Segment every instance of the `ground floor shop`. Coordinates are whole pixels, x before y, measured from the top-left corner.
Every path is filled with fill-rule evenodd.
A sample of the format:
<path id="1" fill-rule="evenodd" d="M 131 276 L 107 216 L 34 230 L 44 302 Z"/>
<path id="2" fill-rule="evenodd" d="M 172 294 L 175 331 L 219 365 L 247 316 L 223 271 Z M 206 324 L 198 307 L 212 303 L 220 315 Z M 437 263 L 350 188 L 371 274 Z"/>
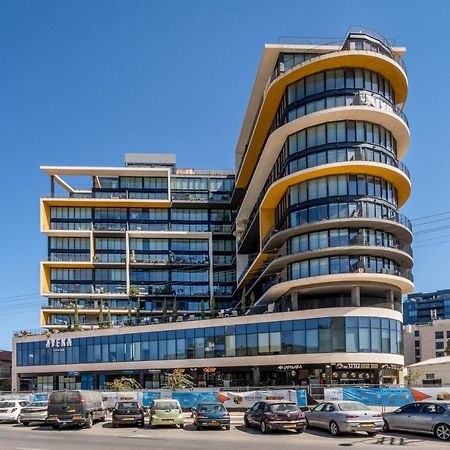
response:
<path id="1" fill-rule="evenodd" d="M 399 382 L 399 376 L 402 366 L 390 364 L 366 363 L 354 363 L 348 364 L 337 363 L 333 364 L 308 365 L 302 364 L 282 364 L 273 366 L 221 367 L 193 367 L 180 369 L 192 378 L 196 388 L 209 387 L 229 388 L 291 386 L 321 386 L 337 384 L 355 385 L 360 384 L 369 385 L 392 384 Z M 145 369 L 133 370 L 124 368 L 123 370 L 81 372 L 77 371 L 54 373 L 19 373 L 18 386 L 20 391 L 48 391 L 56 389 L 106 389 L 107 383 L 123 376 L 134 379 L 145 389 L 158 389 L 166 386 L 168 377 L 174 369 Z"/>

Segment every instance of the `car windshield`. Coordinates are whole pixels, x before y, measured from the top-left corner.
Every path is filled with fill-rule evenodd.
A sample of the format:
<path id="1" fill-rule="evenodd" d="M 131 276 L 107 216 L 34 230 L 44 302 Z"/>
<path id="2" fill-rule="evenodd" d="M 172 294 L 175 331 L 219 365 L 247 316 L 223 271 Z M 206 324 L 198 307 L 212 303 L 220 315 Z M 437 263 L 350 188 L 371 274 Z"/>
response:
<path id="1" fill-rule="evenodd" d="M 118 402 L 117 408 L 120 409 L 136 408 L 138 407 L 138 403 L 136 402 L 120 402 L 119 404 Z"/>
<path id="2" fill-rule="evenodd" d="M 340 410 L 343 411 L 356 411 L 369 410 L 370 408 L 363 404 L 359 402 L 344 402 L 338 404 Z"/>
<path id="3" fill-rule="evenodd" d="M 270 407 L 271 411 L 275 413 L 283 412 L 298 411 L 298 406 L 294 404 L 290 403 L 281 403 L 277 404 L 272 404 Z"/>
<path id="4" fill-rule="evenodd" d="M 47 402 L 31 402 L 27 404 L 26 407 L 47 407 Z"/>
<path id="5" fill-rule="evenodd" d="M 54 392 L 51 394 L 49 399 L 52 404 L 63 404 L 64 402 L 64 392 L 60 391 L 56 392 Z"/>
<path id="6" fill-rule="evenodd" d="M 178 404 L 175 402 L 171 401 L 168 401 L 164 402 L 155 402 L 155 410 L 174 410 L 178 409 Z"/>
<path id="7" fill-rule="evenodd" d="M 206 413 L 211 413 L 224 412 L 225 410 L 224 406 L 221 404 L 205 404 L 200 406 L 199 412 Z"/>
<path id="8" fill-rule="evenodd" d="M 16 406 L 14 402 L 0 402 L 0 409 L 3 408 L 12 408 Z"/>

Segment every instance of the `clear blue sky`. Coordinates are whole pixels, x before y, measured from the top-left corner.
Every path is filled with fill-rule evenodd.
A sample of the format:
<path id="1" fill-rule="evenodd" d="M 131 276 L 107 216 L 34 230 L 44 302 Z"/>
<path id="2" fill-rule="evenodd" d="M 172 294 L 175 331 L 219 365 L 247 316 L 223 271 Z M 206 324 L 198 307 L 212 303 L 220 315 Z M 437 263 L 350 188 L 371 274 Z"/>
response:
<path id="1" fill-rule="evenodd" d="M 298 0 L 172 1 L 140 1 L 0 0 L 0 133 L 2 202 L 0 228 L 1 243 L 0 348 L 10 348 L 12 330 L 39 327 L 40 298 L 10 299 L 39 292 L 39 261 L 46 253 L 46 238 L 39 233 L 39 196 L 49 190 L 49 181 L 39 170 L 40 165 L 123 165 L 124 152 L 172 152 L 177 154 L 179 167 L 232 168 L 234 149 L 264 43 L 278 41 L 279 36 L 343 37 L 349 25 L 354 24 L 370 27 L 406 46 L 410 91 L 406 109 L 412 133 L 411 145 L 405 161 L 412 173 L 413 193 L 403 213 L 413 218 L 450 210 L 448 174 L 450 155 L 448 140 L 443 138 L 450 125 L 450 91 L 448 87 L 450 65 L 447 48 L 450 41 L 450 4 L 446 1 L 413 2 L 409 1 L 325 1 L 315 2 Z M 449 229 L 422 237 L 443 236 L 442 240 L 423 241 L 415 247 L 416 291 L 450 288 L 450 233 Z M 429 225 L 448 225 L 449 220 Z"/>

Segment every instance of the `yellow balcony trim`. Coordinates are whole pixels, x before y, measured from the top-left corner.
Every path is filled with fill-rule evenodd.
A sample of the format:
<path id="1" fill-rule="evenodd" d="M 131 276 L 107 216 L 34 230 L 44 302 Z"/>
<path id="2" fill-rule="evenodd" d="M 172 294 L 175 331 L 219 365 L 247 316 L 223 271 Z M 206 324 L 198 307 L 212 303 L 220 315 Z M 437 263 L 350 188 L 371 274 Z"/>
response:
<path id="1" fill-rule="evenodd" d="M 290 84 L 309 75 L 325 70 L 343 67 L 351 67 L 364 68 L 379 73 L 389 80 L 395 92 L 397 104 L 405 103 L 408 89 L 408 81 L 406 75 L 401 66 L 389 57 L 371 52 L 357 51 L 341 51 L 327 54 L 299 65 L 274 80 L 267 90 L 261 110 L 244 158 L 236 183 L 237 187 L 242 188 L 246 186 L 256 165 L 259 153 L 262 149 L 267 134 L 286 88 Z"/>
<path id="2" fill-rule="evenodd" d="M 45 205 L 52 206 L 77 207 L 135 207 L 158 208 L 167 208 L 171 206 L 171 202 L 168 200 L 122 199 L 107 199 L 99 198 L 95 199 L 77 198 L 45 198 L 41 200 Z"/>

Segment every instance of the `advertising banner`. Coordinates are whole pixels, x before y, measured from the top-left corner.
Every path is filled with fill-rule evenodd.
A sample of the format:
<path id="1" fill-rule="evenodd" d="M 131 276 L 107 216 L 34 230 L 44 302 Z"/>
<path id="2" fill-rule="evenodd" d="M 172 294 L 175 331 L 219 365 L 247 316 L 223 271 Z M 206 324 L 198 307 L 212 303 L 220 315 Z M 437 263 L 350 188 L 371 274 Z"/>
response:
<path id="1" fill-rule="evenodd" d="M 372 388 L 358 387 L 343 387 L 343 400 L 349 400 L 358 401 L 368 406 L 373 406 L 396 407 L 410 402 L 414 402 L 414 398 L 409 388 L 382 388 L 376 387 Z"/>
<path id="2" fill-rule="evenodd" d="M 297 405 L 300 406 L 307 406 L 307 393 L 305 389 L 300 389 L 296 391 L 297 395 L 296 394 Z"/>
<path id="3" fill-rule="evenodd" d="M 258 391 L 234 392 L 228 391 L 219 393 L 219 400 L 223 402 L 225 407 L 230 409 L 238 407 L 241 408 L 250 408 L 255 402 L 266 400 L 284 400 L 297 402 L 297 394 L 295 390 L 269 390 L 265 391 L 262 390 Z"/>
<path id="4" fill-rule="evenodd" d="M 197 392 L 193 391 L 191 392 L 172 392 L 172 398 L 178 400 L 182 408 L 186 408 L 186 409 L 195 407 L 201 402 L 218 402 L 217 392 Z"/>
<path id="5" fill-rule="evenodd" d="M 142 393 L 142 406 L 150 408 L 152 404 L 155 399 L 159 399 L 162 397 L 161 396 L 160 392 L 148 392 L 148 391 Z"/>
<path id="6" fill-rule="evenodd" d="M 343 388 L 324 388 L 324 401 L 336 401 L 343 400 Z"/>

